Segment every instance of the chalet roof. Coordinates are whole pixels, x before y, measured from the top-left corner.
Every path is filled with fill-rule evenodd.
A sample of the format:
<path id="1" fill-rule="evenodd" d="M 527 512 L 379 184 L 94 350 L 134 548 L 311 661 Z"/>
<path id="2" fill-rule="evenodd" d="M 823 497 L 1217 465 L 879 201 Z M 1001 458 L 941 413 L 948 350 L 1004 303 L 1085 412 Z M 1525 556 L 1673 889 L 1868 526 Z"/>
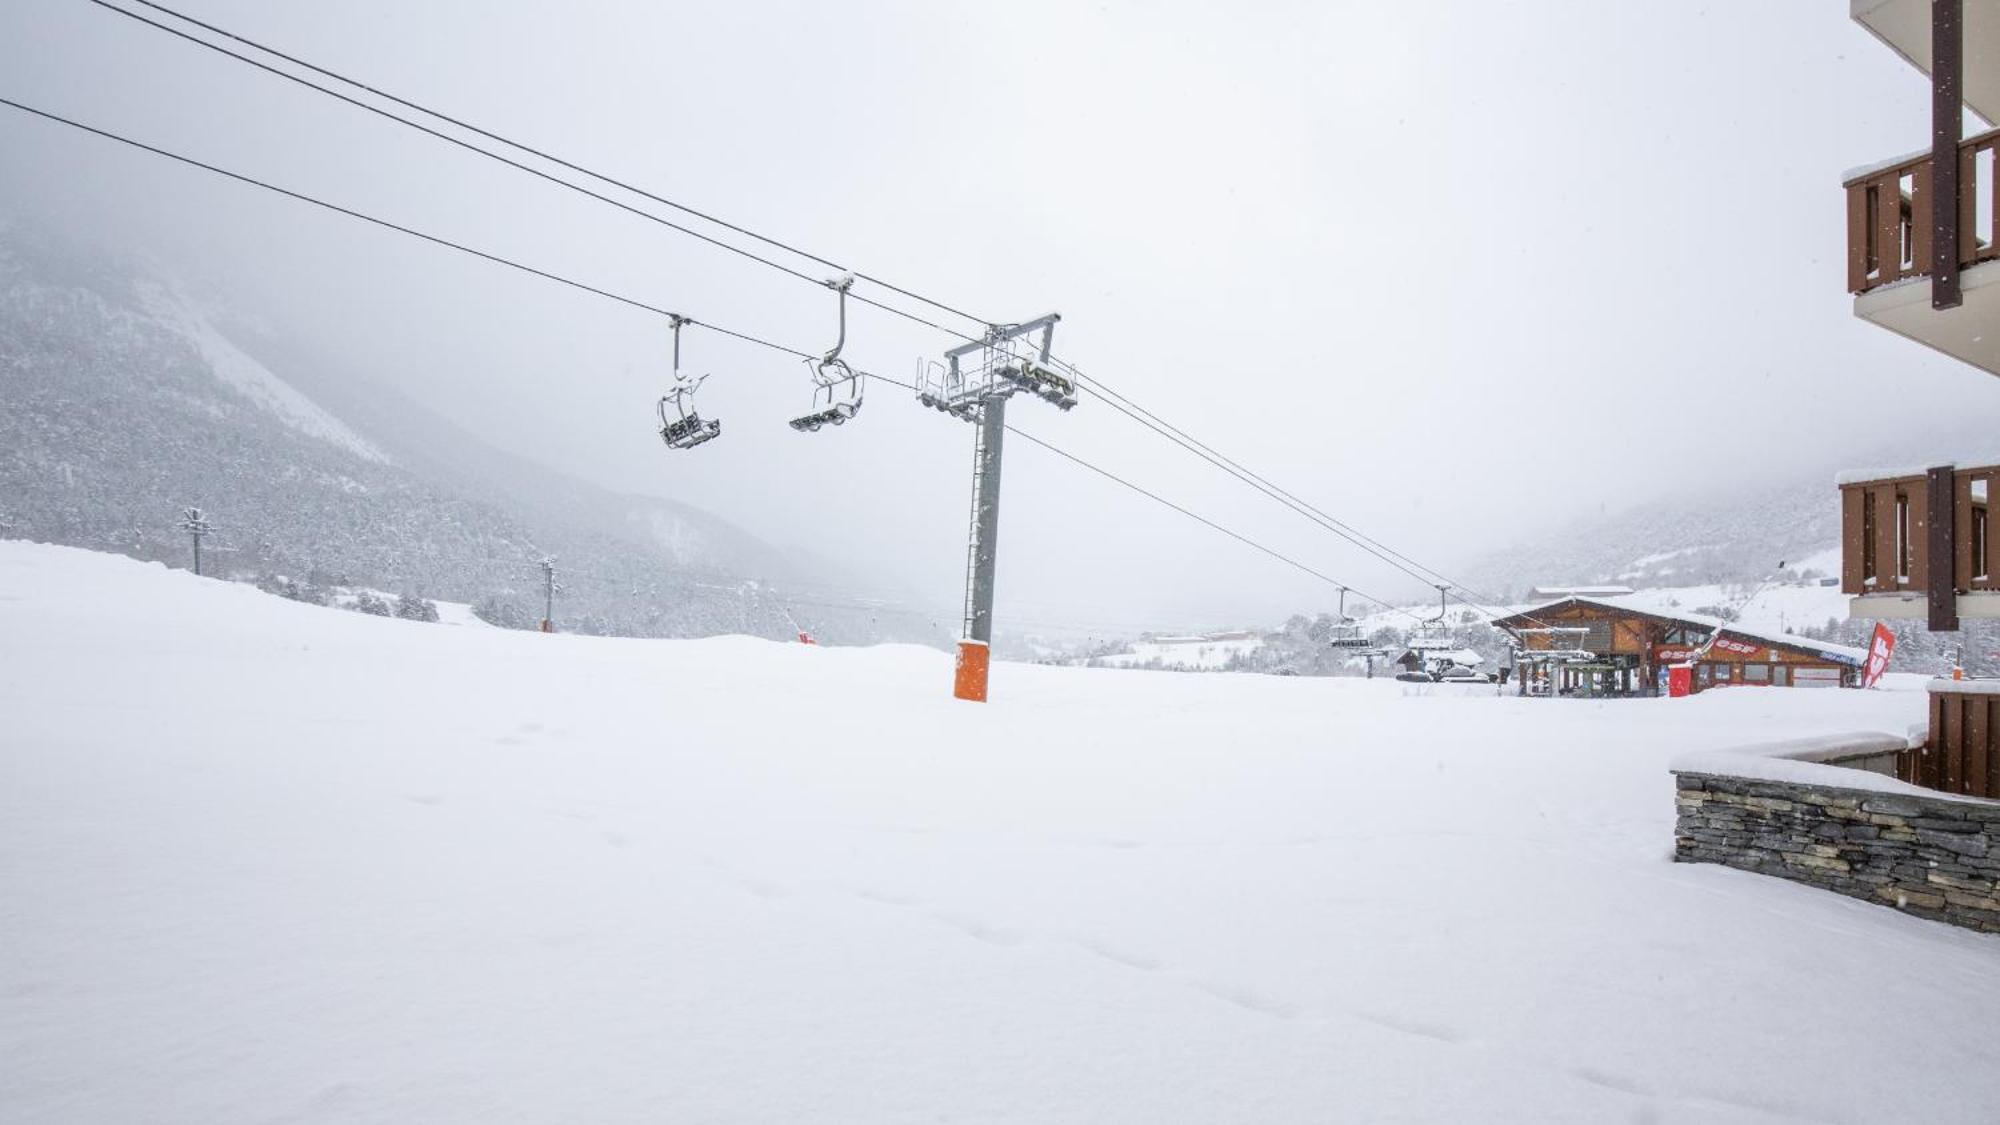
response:
<path id="1" fill-rule="evenodd" d="M 1448 660 L 1455 664 L 1466 667 L 1474 667 L 1484 662 L 1485 658 L 1478 653 L 1468 648 L 1419 648 L 1410 645 L 1406 650 L 1406 656 L 1413 655 L 1421 660 L 1430 661 Z"/>
<path id="2" fill-rule="evenodd" d="M 1580 586 L 1535 586 L 1531 592 L 1533 596 L 1540 598 L 1591 597 L 1601 598 L 1628 595 L 1635 593 L 1633 587 L 1621 585 L 1582 585 Z"/>
<path id="3" fill-rule="evenodd" d="M 1819 657 L 1835 662 L 1858 666 L 1866 661 L 1864 650 L 1784 633 L 1747 628 L 1703 614 L 1678 611 L 1669 612 L 1634 603 L 1630 599 L 1570 596 L 1496 619 L 1494 624 L 1501 628 L 1520 626 L 1534 627 L 1544 624 L 1537 618 L 1568 606 L 1585 605 L 1610 610 L 1620 614 L 1709 631 L 1721 630 L 1721 636 Z"/>

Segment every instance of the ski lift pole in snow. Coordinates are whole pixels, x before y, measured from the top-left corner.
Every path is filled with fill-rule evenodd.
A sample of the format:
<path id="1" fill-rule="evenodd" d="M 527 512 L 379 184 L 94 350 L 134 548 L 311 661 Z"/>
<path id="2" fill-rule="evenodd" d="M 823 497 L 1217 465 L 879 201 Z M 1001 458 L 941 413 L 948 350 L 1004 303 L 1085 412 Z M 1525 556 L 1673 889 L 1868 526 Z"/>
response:
<path id="1" fill-rule="evenodd" d="M 545 592 L 545 614 L 540 623 L 540 632 L 553 634 L 553 597 L 561 588 L 555 579 L 555 560 L 551 557 L 545 557 L 537 563 L 543 573 Z"/>
<path id="2" fill-rule="evenodd" d="M 213 527 L 207 520 L 199 507 L 190 506 L 184 509 L 180 528 L 191 536 L 193 555 L 193 573 L 199 577 L 202 573 L 202 539 L 213 531 Z"/>
<path id="3" fill-rule="evenodd" d="M 967 579 L 953 690 L 955 698 L 978 702 L 987 701 L 997 549 L 998 512 L 1006 401 L 1023 391 L 1066 411 L 1075 406 L 1079 373 L 1051 356 L 1052 333 L 1061 315 L 1052 313 L 1026 323 L 988 326 L 982 338 L 947 350 L 942 363 L 925 363 L 920 370 L 916 393 L 921 403 L 974 425 L 973 468 L 967 558 Z"/>

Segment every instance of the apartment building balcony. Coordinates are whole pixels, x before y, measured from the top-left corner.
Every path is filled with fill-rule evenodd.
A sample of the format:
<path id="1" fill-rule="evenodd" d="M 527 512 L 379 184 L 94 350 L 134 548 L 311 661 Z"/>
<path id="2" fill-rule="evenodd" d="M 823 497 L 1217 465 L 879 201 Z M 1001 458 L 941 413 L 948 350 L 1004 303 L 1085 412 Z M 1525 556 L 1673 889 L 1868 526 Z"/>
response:
<path id="1" fill-rule="evenodd" d="M 1848 283 L 1857 316 L 2000 376 L 2000 239 L 1996 239 L 1995 218 L 2000 211 L 2000 175 L 1996 175 L 1996 151 L 2000 151 L 2000 128 L 1967 139 L 1958 146 L 1959 197 L 1957 235 L 1961 307 L 1935 309 L 1929 280 L 1933 269 L 1932 162 L 1929 150 L 1852 172 L 1846 180 L 1848 231 Z"/>
<path id="2" fill-rule="evenodd" d="M 1842 591 L 1850 597 L 1850 616 L 1867 619 L 1925 619 L 1932 630 L 1957 630 L 1959 618 L 2000 618 L 2000 544 L 1989 530 L 1989 506 L 2000 478 L 2000 464 L 1967 468 L 1945 465 L 1897 473 L 1849 474 L 1840 483 L 1842 507 Z"/>

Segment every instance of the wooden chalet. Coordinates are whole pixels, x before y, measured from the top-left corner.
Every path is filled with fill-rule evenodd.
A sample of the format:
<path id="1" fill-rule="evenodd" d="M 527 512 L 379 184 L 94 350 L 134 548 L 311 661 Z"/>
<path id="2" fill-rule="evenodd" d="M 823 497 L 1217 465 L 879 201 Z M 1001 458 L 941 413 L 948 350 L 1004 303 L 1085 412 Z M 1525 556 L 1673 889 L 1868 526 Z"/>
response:
<path id="1" fill-rule="evenodd" d="M 1642 608 L 1616 600 L 1572 596 L 1498 619 L 1494 625 L 1523 639 L 1516 670 L 1523 694 L 1605 696 L 1662 694 L 1668 666 L 1693 662 L 1691 691 L 1722 686 L 1857 687 L 1866 654 L 1861 650 L 1800 637 L 1740 628 L 1711 617 Z"/>

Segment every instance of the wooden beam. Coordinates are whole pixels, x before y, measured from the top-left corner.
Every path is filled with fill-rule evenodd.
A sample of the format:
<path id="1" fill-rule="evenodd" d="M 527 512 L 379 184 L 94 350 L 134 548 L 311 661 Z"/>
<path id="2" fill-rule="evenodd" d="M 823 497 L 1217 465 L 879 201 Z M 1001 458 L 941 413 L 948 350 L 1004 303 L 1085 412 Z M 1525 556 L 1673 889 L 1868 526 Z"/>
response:
<path id="1" fill-rule="evenodd" d="M 1962 301 L 1959 272 L 1960 164 L 1959 150 L 1962 136 L 1963 0 L 1932 0 L 1933 145 L 1931 158 L 1930 239 L 1933 308 L 1942 310 L 1959 307 Z M 1914 223 L 1924 223 L 1924 216 L 1913 216 Z"/>
<path id="2" fill-rule="evenodd" d="M 1950 464 L 1927 469 L 1925 485 L 1925 528 L 1921 534 L 1926 546 L 1923 562 L 1925 570 L 1923 577 L 1927 592 L 1928 628 L 1932 631 L 1958 631 L 1959 623 L 1956 610 L 1955 539 L 1956 498 L 1954 489 L 1955 469 Z"/>
<path id="3" fill-rule="evenodd" d="M 1868 288 L 1868 275 L 1869 269 L 1867 240 L 1870 227 L 1867 208 L 1869 186 L 1864 182 L 1847 188 L 1848 253 L 1847 274 L 1847 288 L 1849 293 L 1859 293 Z"/>
<path id="4" fill-rule="evenodd" d="M 1842 592 L 1850 597 L 1870 593 L 1865 584 L 1866 575 L 1863 567 L 1866 529 L 1864 517 L 1865 489 L 1862 485 L 1847 485 L 1840 488 L 1842 515 Z"/>

